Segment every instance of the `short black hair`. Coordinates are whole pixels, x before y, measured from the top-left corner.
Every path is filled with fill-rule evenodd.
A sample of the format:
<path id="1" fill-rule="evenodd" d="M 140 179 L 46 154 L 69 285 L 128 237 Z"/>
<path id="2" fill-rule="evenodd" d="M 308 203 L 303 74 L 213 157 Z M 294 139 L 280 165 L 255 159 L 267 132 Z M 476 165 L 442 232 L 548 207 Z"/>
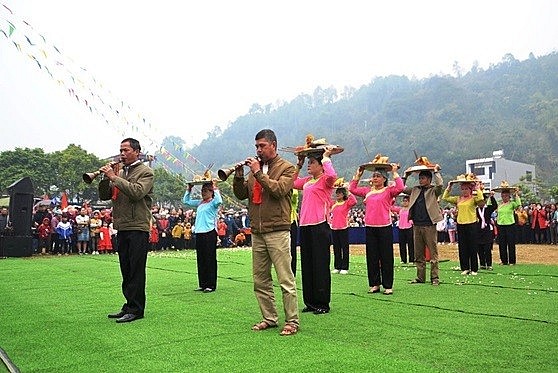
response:
<path id="1" fill-rule="evenodd" d="M 424 176 L 430 179 L 431 181 L 432 177 L 432 172 L 427 170 L 423 170 L 419 172 L 419 177 Z"/>
<path id="2" fill-rule="evenodd" d="M 321 165 L 322 165 L 323 155 L 323 153 L 319 154 L 315 153 L 311 153 L 307 155 L 308 160 L 309 159 L 313 158 L 314 159 Z"/>
<path id="3" fill-rule="evenodd" d="M 277 144 L 277 139 L 276 135 L 274 131 L 270 129 L 261 129 L 256 135 L 254 140 L 258 140 L 264 138 L 269 142 L 271 143 L 275 143 L 276 146 Z"/>
<path id="4" fill-rule="evenodd" d="M 343 187 L 341 187 L 336 189 L 336 193 L 340 193 L 343 194 L 343 199 L 346 200 L 348 199 L 348 196 L 347 189 Z"/>
<path id="5" fill-rule="evenodd" d="M 127 142 L 129 143 L 131 148 L 134 150 L 141 151 L 141 147 L 139 142 L 137 139 L 131 138 L 126 138 L 120 142 L 122 143 L 120 144 Z"/>

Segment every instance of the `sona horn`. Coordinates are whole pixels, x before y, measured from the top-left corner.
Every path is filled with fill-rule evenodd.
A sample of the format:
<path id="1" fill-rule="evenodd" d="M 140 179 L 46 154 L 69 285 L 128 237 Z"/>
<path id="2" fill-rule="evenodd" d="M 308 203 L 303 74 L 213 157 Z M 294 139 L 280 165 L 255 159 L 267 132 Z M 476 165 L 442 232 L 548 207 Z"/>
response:
<path id="1" fill-rule="evenodd" d="M 218 176 L 221 181 L 226 181 L 231 174 L 238 168 L 242 167 L 245 165 L 247 165 L 247 161 L 241 161 L 243 162 L 239 162 L 232 167 L 231 168 L 223 169 L 219 169 L 217 172 Z M 254 157 L 258 160 L 260 160 L 259 156 Z"/>
<path id="2" fill-rule="evenodd" d="M 84 173 L 82 176 L 83 181 L 88 184 L 91 184 L 95 178 L 101 174 L 100 168 L 99 170 L 95 171 L 96 172 Z M 110 166 L 113 167 L 120 163 L 118 162 L 112 162 L 111 161 Z"/>

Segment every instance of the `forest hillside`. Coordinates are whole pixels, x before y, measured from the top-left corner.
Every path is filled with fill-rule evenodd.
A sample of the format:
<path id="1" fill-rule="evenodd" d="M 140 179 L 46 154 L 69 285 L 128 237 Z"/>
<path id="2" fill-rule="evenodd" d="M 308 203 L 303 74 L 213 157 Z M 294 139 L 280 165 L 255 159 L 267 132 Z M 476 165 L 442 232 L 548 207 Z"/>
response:
<path id="1" fill-rule="evenodd" d="M 504 150 L 504 158 L 537 165 L 537 177 L 550 184 L 558 181 L 556 173 L 558 148 L 558 53 L 535 58 L 532 54 L 526 61 L 518 61 L 511 55 L 505 55 L 500 62 L 485 70 L 477 67 L 456 76 L 434 76 L 419 80 L 401 76 L 376 77 L 360 88 L 346 88 L 340 93 L 334 88 L 316 88 L 312 94 L 302 94 L 291 101 L 272 105 L 253 104 L 248 112 L 223 128 L 217 127 L 199 145 L 186 150 L 204 164 L 214 164 L 212 170 L 231 165 L 254 154 L 254 135 L 262 128 L 272 128 L 278 136 L 279 147 L 302 145 L 307 134 L 312 134 L 317 138 L 326 138 L 329 143 L 344 146 L 345 152 L 335 156 L 334 163 L 339 175 L 349 179 L 358 165 L 369 161 L 378 153 L 389 156 L 391 161 L 400 163 L 403 169 L 413 164 L 416 153 L 442 165 L 444 176 L 452 176 L 465 172 L 465 159 L 491 157 L 494 150 Z M 168 137 L 163 145 L 169 149 L 179 149 L 184 144 L 180 138 Z M 290 153 L 280 153 L 295 163 L 296 158 Z"/>

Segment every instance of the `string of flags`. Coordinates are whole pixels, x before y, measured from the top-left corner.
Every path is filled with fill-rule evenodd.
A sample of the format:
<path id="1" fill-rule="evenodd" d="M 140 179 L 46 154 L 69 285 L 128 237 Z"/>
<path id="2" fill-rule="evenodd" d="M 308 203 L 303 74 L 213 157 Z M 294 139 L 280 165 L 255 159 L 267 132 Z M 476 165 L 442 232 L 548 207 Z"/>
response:
<path id="1" fill-rule="evenodd" d="M 2 3 L 0 7 L 0 39 L 4 38 L 10 43 L 21 53 L 32 61 L 41 70 L 47 74 L 72 97 L 86 108 L 91 113 L 99 116 L 122 137 L 126 137 L 132 132 L 148 147 L 158 149 L 165 161 L 180 168 L 186 179 L 202 172 L 208 167 L 177 143 L 172 141 L 172 150 L 156 141 L 161 132 L 143 115 L 122 99 L 117 97 L 108 87 L 85 68 L 63 53 L 62 49 L 49 41 L 43 34 L 39 32 L 28 22 L 18 17 L 9 7 Z M 176 172 L 162 162 L 160 162 L 164 169 L 172 174 Z M 239 206 L 238 202 L 227 196 L 222 196 L 232 203 Z"/>
<path id="2" fill-rule="evenodd" d="M 20 18 L 5 4 L 0 5 L 0 39 L 3 37 L 9 42 L 21 53 L 35 63 L 38 68 L 46 73 L 60 86 L 68 92 L 78 103 L 83 104 L 88 111 L 99 116 L 122 137 L 126 137 L 130 133 L 137 134 L 142 143 L 152 148 L 161 150 L 167 158 L 171 158 L 175 161 L 181 158 L 193 163 L 203 170 L 207 167 L 187 151 L 183 151 L 180 145 L 173 143 L 174 150 L 182 153 L 181 157 L 174 155 L 172 150 L 161 147 L 156 140 L 161 132 L 144 116 L 123 100 L 119 98 L 102 82 L 90 73 L 88 69 L 78 64 L 71 58 L 65 55 L 61 48 L 49 42 L 46 36 L 39 32 L 28 22 Z M 188 167 L 183 167 L 184 171 L 195 175 L 194 171 Z"/>

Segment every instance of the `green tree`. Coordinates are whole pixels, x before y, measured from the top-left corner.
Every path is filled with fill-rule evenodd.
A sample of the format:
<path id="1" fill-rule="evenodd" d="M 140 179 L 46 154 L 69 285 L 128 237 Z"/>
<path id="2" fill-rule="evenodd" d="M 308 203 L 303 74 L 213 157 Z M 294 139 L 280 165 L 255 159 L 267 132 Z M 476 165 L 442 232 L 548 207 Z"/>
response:
<path id="1" fill-rule="evenodd" d="M 172 206 L 176 207 L 182 205 L 182 198 L 186 189 L 186 183 L 183 177 L 178 174 L 173 174 L 160 167 L 155 167 L 154 170 L 154 198 L 156 203 L 165 206 Z"/>
<path id="2" fill-rule="evenodd" d="M 94 200 L 98 200 L 97 181 L 87 185 L 82 179 L 83 173 L 96 171 L 106 162 L 99 159 L 93 154 L 89 153 L 77 145 L 71 144 L 65 150 L 53 152 L 51 156 L 52 164 L 51 174 L 55 181 L 54 184 L 62 191 L 67 191 L 72 195 L 77 196 L 79 202 L 84 199 Z"/>
<path id="3" fill-rule="evenodd" d="M 0 153 L 0 187 L 3 192 L 6 188 L 14 182 L 24 177 L 30 177 L 33 183 L 35 196 L 42 195 L 49 192 L 50 186 L 54 184 L 56 179 L 52 173 L 53 164 L 49 155 L 39 148 L 32 149 L 26 148 L 17 148 L 12 151 L 7 151 Z"/>

